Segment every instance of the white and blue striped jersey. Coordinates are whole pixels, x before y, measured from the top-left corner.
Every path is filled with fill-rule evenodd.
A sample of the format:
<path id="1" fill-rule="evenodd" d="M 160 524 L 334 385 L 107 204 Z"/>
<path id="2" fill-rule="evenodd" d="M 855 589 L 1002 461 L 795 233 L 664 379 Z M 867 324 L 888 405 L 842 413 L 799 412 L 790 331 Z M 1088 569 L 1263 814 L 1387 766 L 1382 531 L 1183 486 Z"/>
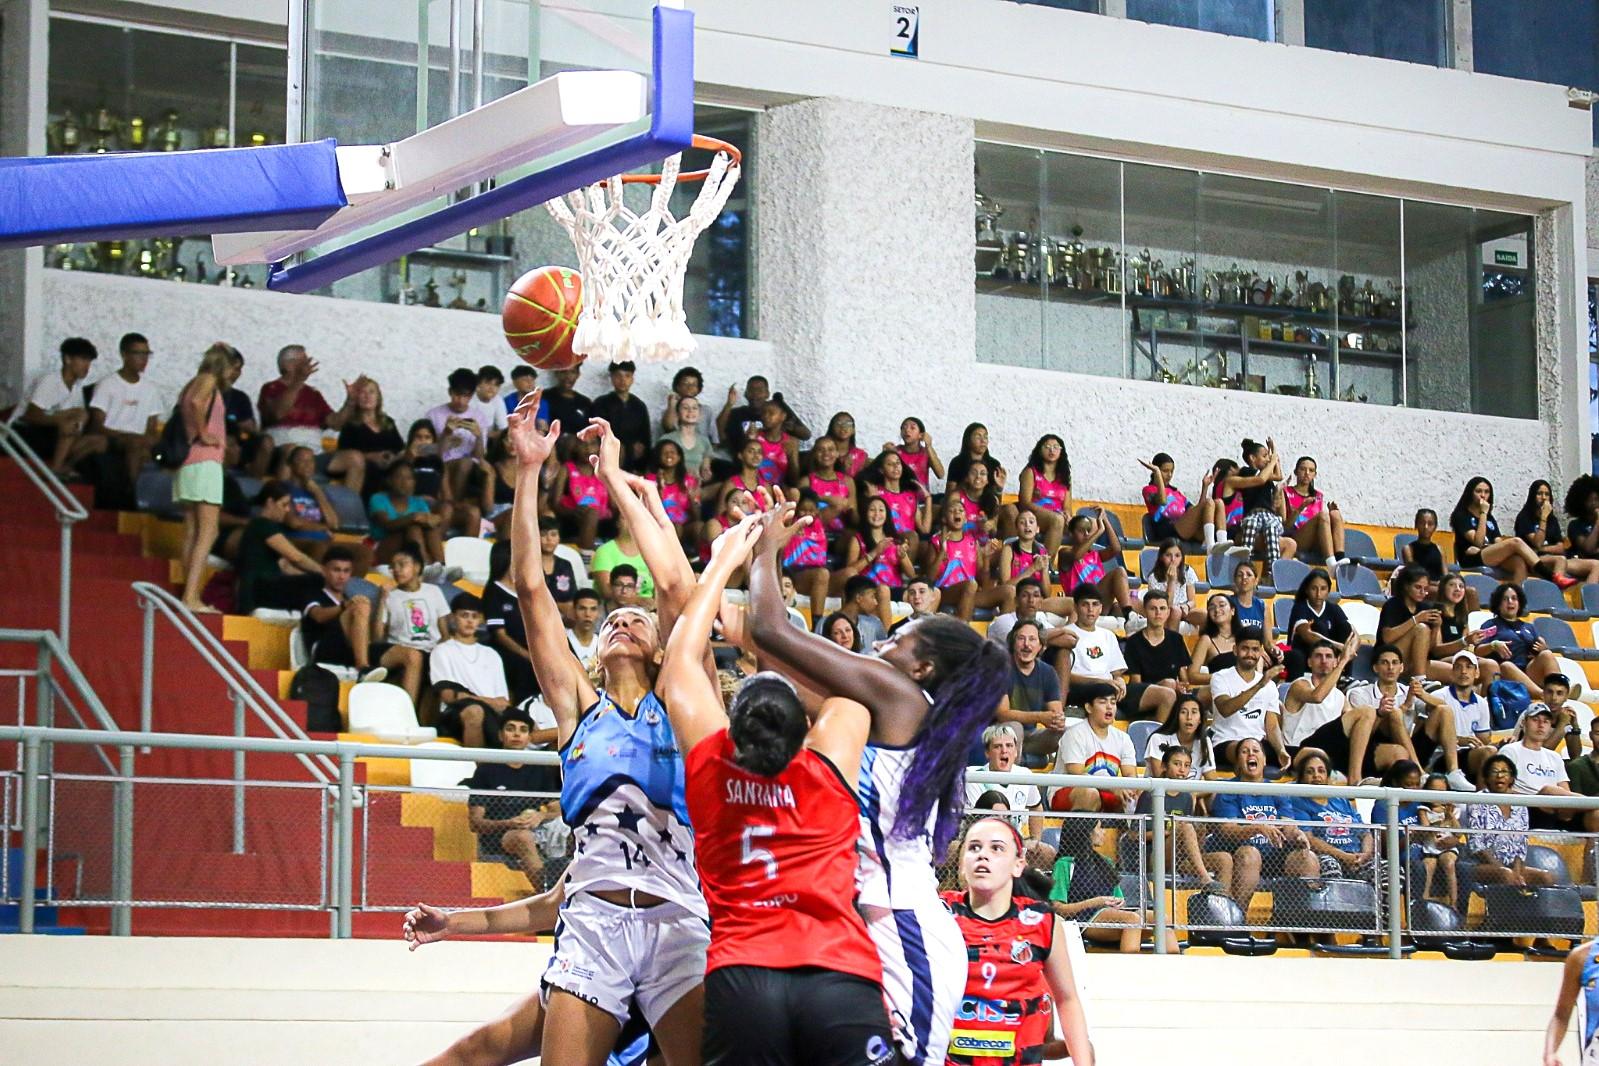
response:
<path id="1" fill-rule="evenodd" d="M 604 691 L 583 716 L 562 752 L 561 813 L 573 832 L 573 857 L 565 875 L 567 898 L 585 890 L 634 890 L 668 900 L 701 919 L 709 919 L 695 869 L 693 839 L 685 804 L 683 760 L 662 703 L 652 691 L 641 700 L 634 714 L 628 714 Z"/>
<path id="2" fill-rule="evenodd" d="M 901 748 L 868 743 L 863 750 L 857 786 L 861 831 L 858 843 L 857 888 L 861 905 L 913 911 L 927 906 L 941 907 L 932 853 L 933 832 L 937 816 L 936 806 L 929 813 L 926 825 L 911 838 L 894 837 L 893 831 L 897 820 L 901 785 L 917 750 L 915 746 Z"/>
<path id="3" fill-rule="evenodd" d="M 1599 959 L 1595 958 L 1599 950 L 1599 940 L 1584 946 L 1587 953 L 1583 963 L 1576 1005 L 1577 1034 L 1579 1041 L 1579 1066 L 1599 1066 Z"/>

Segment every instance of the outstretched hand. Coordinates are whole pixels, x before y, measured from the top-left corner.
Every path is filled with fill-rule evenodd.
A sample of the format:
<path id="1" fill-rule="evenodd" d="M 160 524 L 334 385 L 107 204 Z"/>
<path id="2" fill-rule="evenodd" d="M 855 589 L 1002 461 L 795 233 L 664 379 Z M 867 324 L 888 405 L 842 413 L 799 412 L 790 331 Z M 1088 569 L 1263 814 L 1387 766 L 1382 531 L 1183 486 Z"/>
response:
<path id="1" fill-rule="evenodd" d="M 791 502 L 785 502 L 774 508 L 769 514 L 768 520 L 761 528 L 754 550 L 761 555 L 776 554 L 799 532 L 811 524 L 812 520 L 811 516 L 794 517 L 798 506 Z"/>
<path id="2" fill-rule="evenodd" d="M 643 502 L 658 527 L 664 530 L 673 532 L 675 537 L 675 526 L 664 508 L 657 483 L 644 477 L 622 471 L 621 477 L 626 486 Z"/>
<path id="3" fill-rule="evenodd" d="M 598 442 L 599 448 L 597 454 L 590 459 L 594 469 L 600 476 L 604 477 L 621 471 L 621 442 L 606 419 L 593 417 L 587 426 L 576 435 L 582 440 Z"/>
<path id="4" fill-rule="evenodd" d="M 444 910 L 419 902 L 417 906 L 406 914 L 402 928 L 403 936 L 412 952 L 421 945 L 448 939 L 448 914 Z"/>
<path id="5" fill-rule="evenodd" d="M 536 417 L 542 395 L 542 389 L 535 388 L 522 397 L 515 410 L 509 415 L 507 438 L 520 466 L 540 466 L 552 454 L 562 432 L 559 420 L 552 421 L 547 432 L 538 431 Z"/>
<path id="6" fill-rule="evenodd" d="M 746 516 L 720 534 L 710 547 L 712 564 L 725 563 L 734 568 L 743 565 L 749 558 L 765 526 L 770 520 L 768 516 L 756 514 Z"/>

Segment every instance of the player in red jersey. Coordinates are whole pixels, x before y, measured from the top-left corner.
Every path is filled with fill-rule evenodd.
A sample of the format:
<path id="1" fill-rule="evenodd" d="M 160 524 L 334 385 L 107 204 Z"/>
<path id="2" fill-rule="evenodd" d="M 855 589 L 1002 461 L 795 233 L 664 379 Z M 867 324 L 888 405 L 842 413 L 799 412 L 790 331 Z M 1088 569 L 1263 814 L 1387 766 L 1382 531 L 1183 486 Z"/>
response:
<path id="1" fill-rule="evenodd" d="M 1021 837 L 1010 821 L 983 817 L 970 825 L 961 843 L 960 868 L 966 891 L 942 894 L 955 917 L 969 950 L 967 989 L 957 1012 L 947 1055 L 949 1066 L 1021 1066 L 1069 1055 L 1074 1066 L 1093 1066 L 1094 1055 L 1067 951 L 1063 920 L 1051 912 L 1048 902 L 1014 896 L 1013 882 L 1025 869 Z M 1058 1011 L 1064 1040 L 1049 1041 L 1052 1017 Z"/>
<path id="2" fill-rule="evenodd" d="M 769 1066 L 881 1066 L 898 1058 L 882 993 L 879 954 L 854 903 L 859 807 L 854 788 L 871 718 L 863 705 L 848 699 L 826 699 L 812 722 L 793 685 L 775 673 L 760 673 L 744 683 L 725 712 L 706 652 L 729 577 L 746 564 L 765 518 L 751 517 L 732 527 L 712 545 L 712 560 L 667 645 L 658 683 L 685 763 L 687 808 L 695 835 L 695 856 L 713 928 L 707 958 L 704 1062 Z"/>

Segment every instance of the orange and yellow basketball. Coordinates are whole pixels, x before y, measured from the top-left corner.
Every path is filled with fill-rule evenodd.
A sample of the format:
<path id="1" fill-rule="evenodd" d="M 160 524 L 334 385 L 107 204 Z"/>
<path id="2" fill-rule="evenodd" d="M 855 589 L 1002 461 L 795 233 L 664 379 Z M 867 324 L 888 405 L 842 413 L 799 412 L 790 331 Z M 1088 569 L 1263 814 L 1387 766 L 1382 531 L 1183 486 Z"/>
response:
<path id="1" fill-rule="evenodd" d="M 502 311 L 503 330 L 508 343 L 524 361 L 541 370 L 561 370 L 576 366 L 583 358 L 572 351 L 572 342 L 581 306 L 582 278 L 576 270 L 557 266 L 546 266 L 531 270 L 519 277 L 507 292 Z"/>

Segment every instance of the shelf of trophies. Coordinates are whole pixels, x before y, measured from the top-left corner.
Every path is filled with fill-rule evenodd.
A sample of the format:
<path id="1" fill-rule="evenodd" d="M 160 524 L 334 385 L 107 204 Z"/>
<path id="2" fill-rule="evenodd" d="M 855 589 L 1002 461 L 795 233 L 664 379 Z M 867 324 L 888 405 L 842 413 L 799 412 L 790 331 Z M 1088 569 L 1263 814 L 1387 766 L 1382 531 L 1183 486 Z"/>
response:
<path id="1" fill-rule="evenodd" d="M 55 244 L 46 249 L 45 264 L 52 268 L 241 287 L 264 286 L 267 267 L 219 268 L 209 257 L 210 241 L 202 236 Z M 124 118 L 102 107 L 86 112 L 82 122 L 71 109 L 61 113 L 47 128 L 49 150 L 52 155 L 114 154 L 231 147 L 236 134 L 226 125 L 203 126 L 184 124 L 177 109 L 166 109 L 157 123 L 149 124 L 140 114 Z M 259 147 L 279 140 L 259 131 L 240 135 L 239 144 Z"/>
<path id="2" fill-rule="evenodd" d="M 514 238 L 507 234 L 504 221 L 473 231 L 451 243 L 417 250 L 385 267 L 382 274 L 381 300 L 400 304 L 499 313 L 501 296 L 511 281 L 505 274 L 513 262 L 512 250 Z M 440 287 L 453 290 L 453 298 L 445 299 Z"/>

